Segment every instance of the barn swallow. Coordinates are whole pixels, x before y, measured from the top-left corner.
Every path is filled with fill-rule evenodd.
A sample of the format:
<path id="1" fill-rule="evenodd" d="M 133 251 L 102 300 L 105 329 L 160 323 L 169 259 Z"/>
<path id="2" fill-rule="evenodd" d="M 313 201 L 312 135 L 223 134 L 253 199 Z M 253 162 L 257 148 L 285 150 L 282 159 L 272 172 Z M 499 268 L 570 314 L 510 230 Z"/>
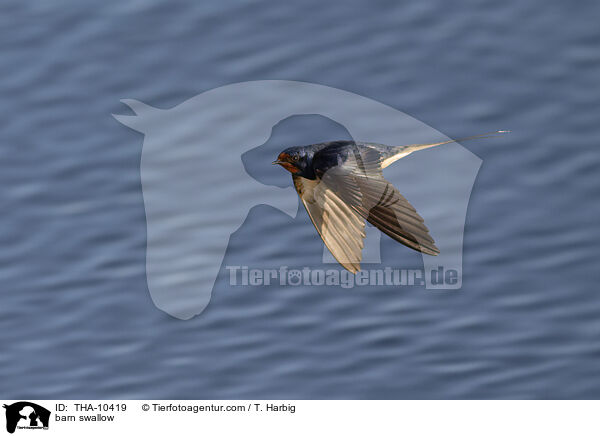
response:
<path id="1" fill-rule="evenodd" d="M 383 177 L 382 170 L 394 162 L 416 151 L 463 140 L 486 137 L 493 134 L 508 131 L 498 131 L 491 133 L 434 143 L 395 146 L 344 140 L 292 147 L 283 150 L 273 164 L 280 165 L 292 174 L 294 186 L 318 233 L 331 253 L 342 266 L 352 273 L 359 271 L 365 234 L 365 222 L 367 221 L 393 239 L 419 252 L 434 256 L 440 253 L 423 219 L 393 185 Z"/>

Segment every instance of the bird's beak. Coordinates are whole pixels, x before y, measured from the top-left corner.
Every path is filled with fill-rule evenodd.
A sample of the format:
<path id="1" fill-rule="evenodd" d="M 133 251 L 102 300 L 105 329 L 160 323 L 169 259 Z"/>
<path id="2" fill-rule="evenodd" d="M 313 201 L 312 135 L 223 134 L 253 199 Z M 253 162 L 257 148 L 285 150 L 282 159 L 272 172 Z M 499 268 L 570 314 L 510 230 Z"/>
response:
<path id="1" fill-rule="evenodd" d="M 280 165 L 284 163 L 283 161 L 277 160 L 272 162 L 273 165 L 278 164 Z"/>

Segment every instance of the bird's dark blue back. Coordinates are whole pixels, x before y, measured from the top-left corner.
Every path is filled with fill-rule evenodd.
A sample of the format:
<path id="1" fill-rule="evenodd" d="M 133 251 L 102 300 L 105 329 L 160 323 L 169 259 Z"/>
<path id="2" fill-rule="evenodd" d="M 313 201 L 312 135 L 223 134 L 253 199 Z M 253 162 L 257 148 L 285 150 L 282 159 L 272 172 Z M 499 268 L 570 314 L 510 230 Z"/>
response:
<path id="1" fill-rule="evenodd" d="M 314 154 L 311 165 L 315 173 L 319 177 L 323 175 L 326 171 L 336 166 L 342 166 L 347 159 L 350 153 L 355 153 L 357 145 L 354 141 L 342 140 L 344 141 L 336 141 L 320 144 L 315 144 L 314 148 L 321 146 Z"/>

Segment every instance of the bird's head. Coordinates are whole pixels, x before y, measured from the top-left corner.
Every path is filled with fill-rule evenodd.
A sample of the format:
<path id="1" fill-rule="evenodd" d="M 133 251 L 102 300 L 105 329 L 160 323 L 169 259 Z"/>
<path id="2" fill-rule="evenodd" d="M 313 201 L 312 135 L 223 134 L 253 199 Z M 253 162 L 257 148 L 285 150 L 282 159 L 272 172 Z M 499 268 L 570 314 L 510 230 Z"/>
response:
<path id="1" fill-rule="evenodd" d="M 277 159 L 272 163 L 275 164 L 280 165 L 291 173 L 297 175 L 302 175 L 306 173 L 309 168 L 309 153 L 302 147 L 291 147 L 284 150 L 279 154 Z"/>

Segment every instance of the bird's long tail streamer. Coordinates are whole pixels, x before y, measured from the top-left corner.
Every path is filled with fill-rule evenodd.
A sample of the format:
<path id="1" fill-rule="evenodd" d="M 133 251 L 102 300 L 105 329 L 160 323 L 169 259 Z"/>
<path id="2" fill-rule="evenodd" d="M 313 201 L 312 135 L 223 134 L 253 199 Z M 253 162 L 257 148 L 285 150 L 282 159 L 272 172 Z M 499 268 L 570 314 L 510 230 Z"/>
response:
<path id="1" fill-rule="evenodd" d="M 440 142 L 435 143 L 417 144 L 406 145 L 407 148 L 412 151 L 415 151 L 440 145 L 451 143 L 458 142 L 475 139 L 480 139 L 487 138 L 496 137 L 500 134 L 509 133 L 511 132 L 508 130 L 497 130 L 499 131 L 490 132 L 471 136 Z"/>

